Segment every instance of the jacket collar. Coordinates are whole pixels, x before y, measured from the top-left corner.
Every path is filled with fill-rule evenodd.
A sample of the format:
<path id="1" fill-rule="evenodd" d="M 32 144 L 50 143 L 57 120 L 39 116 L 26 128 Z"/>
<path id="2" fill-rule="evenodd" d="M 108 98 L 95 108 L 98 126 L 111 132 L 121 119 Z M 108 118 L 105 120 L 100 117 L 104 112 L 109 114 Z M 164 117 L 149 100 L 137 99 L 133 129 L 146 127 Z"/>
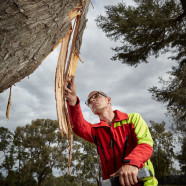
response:
<path id="1" fill-rule="evenodd" d="M 115 110 L 113 111 L 116 115 L 116 117 L 114 123 L 120 121 L 124 120 L 129 119 L 128 115 L 125 113 L 118 111 L 120 110 Z M 110 127 L 107 123 L 101 120 L 100 119 L 100 123 L 94 124 L 93 123 L 92 127 L 102 127 L 103 126 Z"/>
<path id="2" fill-rule="evenodd" d="M 115 122 L 124 120 L 129 119 L 128 115 L 125 113 L 118 111 L 120 110 L 115 110 L 114 112 L 116 115 Z"/>

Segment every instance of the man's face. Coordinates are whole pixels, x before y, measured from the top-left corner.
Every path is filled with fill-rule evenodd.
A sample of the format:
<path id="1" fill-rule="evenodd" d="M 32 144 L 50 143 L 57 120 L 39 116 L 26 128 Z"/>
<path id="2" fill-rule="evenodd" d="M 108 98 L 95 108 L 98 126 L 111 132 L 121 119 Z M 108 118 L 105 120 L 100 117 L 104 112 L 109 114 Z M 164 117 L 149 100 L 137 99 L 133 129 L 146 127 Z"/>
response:
<path id="1" fill-rule="evenodd" d="M 104 93 L 98 91 L 95 91 L 91 92 L 88 96 L 88 105 L 94 114 L 98 114 L 102 112 L 103 112 L 104 109 L 107 108 L 110 103 L 110 98 L 105 95 Z"/>

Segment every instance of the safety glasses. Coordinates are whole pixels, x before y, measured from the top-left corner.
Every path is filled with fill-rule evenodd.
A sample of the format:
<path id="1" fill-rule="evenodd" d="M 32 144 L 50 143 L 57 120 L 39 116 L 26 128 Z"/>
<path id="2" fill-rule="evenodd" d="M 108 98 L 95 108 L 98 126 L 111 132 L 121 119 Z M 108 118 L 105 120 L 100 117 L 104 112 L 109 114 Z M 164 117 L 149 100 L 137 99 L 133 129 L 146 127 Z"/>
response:
<path id="1" fill-rule="evenodd" d="M 89 107 L 92 102 L 91 100 L 94 99 L 96 99 L 100 97 L 101 96 L 107 97 L 107 95 L 101 92 L 97 92 L 94 94 L 88 99 L 86 99 L 88 100 L 84 103 Z"/>

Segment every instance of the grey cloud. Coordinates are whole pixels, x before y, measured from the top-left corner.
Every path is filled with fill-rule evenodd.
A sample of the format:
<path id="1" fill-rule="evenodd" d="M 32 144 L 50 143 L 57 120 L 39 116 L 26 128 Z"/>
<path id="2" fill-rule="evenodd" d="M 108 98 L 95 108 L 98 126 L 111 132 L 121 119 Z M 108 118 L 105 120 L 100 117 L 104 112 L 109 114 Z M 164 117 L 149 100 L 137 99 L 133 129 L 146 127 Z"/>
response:
<path id="1" fill-rule="evenodd" d="M 90 112 L 90 109 L 85 106 L 84 102 L 86 99 L 89 92 L 93 90 L 101 90 L 111 96 L 113 106 L 120 108 L 125 112 L 139 112 L 146 121 L 152 120 L 160 122 L 163 120 L 167 120 L 164 114 L 166 111 L 165 105 L 152 100 L 150 93 L 146 90 L 153 85 L 158 85 L 158 77 L 165 74 L 165 72 L 169 70 L 173 63 L 168 61 L 166 55 L 161 55 L 158 59 L 151 58 L 151 63 L 147 64 L 143 64 L 136 68 L 130 67 L 122 64 L 118 61 L 111 61 L 110 59 L 114 54 L 110 47 L 115 47 L 117 43 L 108 39 L 102 31 L 98 29 L 94 20 L 100 14 L 104 12 L 104 5 L 117 2 L 109 0 L 110 1 L 93 1 L 95 9 L 90 8 L 88 16 L 88 21 L 87 28 L 84 33 L 82 47 L 80 55 L 84 63 L 79 62 L 76 72 L 76 76 L 77 94 L 81 101 L 81 105 L 86 119 L 91 121 L 91 123 L 97 122 L 97 118 Z M 55 73 L 59 52 L 59 47 L 46 58 L 35 72 L 29 78 L 26 78 L 16 85 L 12 90 L 12 104 L 10 110 L 10 120 L 7 122 L 5 115 L 9 92 L 8 90 L 0 94 L 0 126 L 8 127 L 9 129 L 14 130 L 19 125 L 24 125 L 38 118 L 44 118 L 57 119 L 55 97 L 54 86 L 55 88 Z"/>

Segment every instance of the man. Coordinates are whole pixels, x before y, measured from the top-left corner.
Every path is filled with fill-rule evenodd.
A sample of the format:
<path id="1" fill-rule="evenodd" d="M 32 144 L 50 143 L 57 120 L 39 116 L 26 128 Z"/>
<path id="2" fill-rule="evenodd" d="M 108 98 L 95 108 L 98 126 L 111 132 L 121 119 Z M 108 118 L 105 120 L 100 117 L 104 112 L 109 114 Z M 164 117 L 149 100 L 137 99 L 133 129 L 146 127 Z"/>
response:
<path id="1" fill-rule="evenodd" d="M 137 177 L 139 168 L 147 167 L 154 173 L 153 167 L 150 161 L 151 156 L 153 151 L 152 147 L 153 143 L 148 127 L 145 122 L 139 114 L 135 113 L 129 114 L 123 113 L 117 110 L 113 112 L 111 105 L 111 98 L 107 96 L 107 95 L 100 91 L 94 91 L 89 94 L 86 103 L 90 108 L 93 113 L 97 115 L 100 119 L 100 123 L 95 124 L 91 124 L 84 119 L 80 106 L 80 101 L 76 94 L 76 88 L 74 78 L 72 78 L 69 89 L 68 87 L 69 81 L 65 81 L 65 96 L 67 101 L 67 105 L 72 129 L 74 133 L 86 140 L 96 145 L 100 157 L 102 170 L 103 174 L 103 179 L 107 179 L 113 176 L 119 175 L 120 184 L 124 186 L 129 185 L 157 185 L 157 181 L 155 177 L 142 183 L 138 183 Z"/>

